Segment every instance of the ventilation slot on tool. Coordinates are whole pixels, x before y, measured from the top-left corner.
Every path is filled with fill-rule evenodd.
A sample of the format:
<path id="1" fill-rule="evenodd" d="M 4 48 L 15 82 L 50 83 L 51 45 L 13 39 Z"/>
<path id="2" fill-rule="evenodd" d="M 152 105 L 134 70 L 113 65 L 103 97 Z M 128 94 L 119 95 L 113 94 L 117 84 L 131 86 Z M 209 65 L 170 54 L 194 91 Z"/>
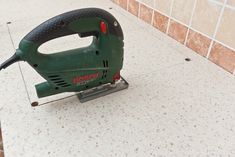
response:
<path id="1" fill-rule="evenodd" d="M 72 86 L 66 82 L 58 75 L 50 75 L 52 76 L 48 76 L 51 81 L 55 84 L 60 87 L 67 87 Z"/>
<path id="2" fill-rule="evenodd" d="M 66 81 L 63 80 L 61 81 L 54 81 L 54 83 L 59 84 L 60 83 L 64 83 Z"/>
<path id="3" fill-rule="evenodd" d="M 108 71 L 107 70 L 103 70 L 102 80 L 103 79 L 107 77 L 107 73 Z"/>
<path id="4" fill-rule="evenodd" d="M 109 64 L 108 66 L 108 60 L 103 60 L 103 66 L 106 68 L 108 68 Z M 107 70 L 103 70 L 103 72 L 102 79 L 103 79 L 107 77 L 107 73 L 108 71 Z"/>
<path id="5" fill-rule="evenodd" d="M 109 65 L 108 64 L 108 60 L 103 60 L 103 65 L 104 67 L 108 67 Z"/>
<path id="6" fill-rule="evenodd" d="M 56 78 L 60 76 L 58 75 L 52 75 L 47 77 L 51 78 Z"/>

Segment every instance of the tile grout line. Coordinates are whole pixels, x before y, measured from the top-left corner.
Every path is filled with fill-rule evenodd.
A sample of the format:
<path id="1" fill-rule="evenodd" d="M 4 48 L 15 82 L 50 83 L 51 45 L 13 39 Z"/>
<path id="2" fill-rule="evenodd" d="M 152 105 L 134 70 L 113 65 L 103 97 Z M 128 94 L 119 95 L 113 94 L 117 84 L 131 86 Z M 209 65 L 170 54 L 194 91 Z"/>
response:
<path id="1" fill-rule="evenodd" d="M 212 49 L 213 44 L 215 40 L 216 36 L 218 32 L 219 27 L 222 19 L 222 17 L 224 13 L 225 7 L 227 3 L 227 0 L 225 0 L 223 4 L 222 9 L 221 9 L 219 17 L 217 21 L 215 30 L 213 34 L 211 43 L 210 44 L 206 58 L 209 59 L 210 54 Z"/>
<path id="2" fill-rule="evenodd" d="M 168 35 L 169 31 L 170 23 L 172 18 L 171 18 L 173 10 L 174 0 L 172 0 L 171 3 L 170 8 L 170 12 L 168 18 L 169 18 L 167 26 L 166 34 Z"/>
<path id="3" fill-rule="evenodd" d="M 235 10 L 235 6 L 234 6 L 227 4 L 226 3 L 225 7 L 230 9 L 234 11 Z"/>
<path id="4" fill-rule="evenodd" d="M 206 58 L 209 59 L 209 58 L 212 48 L 214 41 L 214 39 L 212 38 L 207 52 Z"/>
<path id="5" fill-rule="evenodd" d="M 189 34 L 190 29 L 189 28 L 188 26 L 187 29 L 185 40 L 183 44 L 185 46 L 187 46 L 187 42 Z"/>
<path id="6" fill-rule="evenodd" d="M 224 2 L 220 2 L 216 0 L 209 0 L 209 1 L 221 6 L 225 5 L 224 4 Z"/>
<path id="7" fill-rule="evenodd" d="M 151 24 L 153 27 L 154 15 L 154 10 L 152 10 L 152 11 Z"/>
<path id="8" fill-rule="evenodd" d="M 169 31 L 172 18 L 171 15 L 172 17 L 173 8 L 175 0 L 173 0 L 171 1 L 170 12 L 168 17 L 169 19 L 167 25 L 166 31 L 166 35 L 168 35 Z"/>
<path id="9" fill-rule="evenodd" d="M 215 0 L 208 0 L 214 3 L 223 7 L 224 3 L 225 2 L 219 2 Z M 233 6 L 229 4 L 225 3 L 225 7 L 230 9 L 235 10 L 235 6 Z"/>
<path id="10" fill-rule="evenodd" d="M 29 103 L 30 105 L 31 103 L 31 102 L 28 90 L 27 88 L 25 79 L 23 75 L 22 69 L 19 62 L 18 61 L 18 65 L 21 75 L 23 81 L 27 96 Z M 9 24 L 5 24 L 7 25 L 8 33 L 10 37 L 11 43 L 14 49 L 16 49 L 14 44 L 13 39 L 11 34 L 10 29 L 8 25 Z"/>
<path id="11" fill-rule="evenodd" d="M 154 21 L 155 13 L 155 9 L 153 9 L 152 17 L 151 24 L 153 27 L 154 25 Z M 154 7 L 152 8 L 156 8 L 156 5 L 155 0 L 153 1 L 153 5 Z"/>
<path id="12" fill-rule="evenodd" d="M 194 3 L 191 15 L 189 23 L 189 27 L 188 27 L 185 39 L 184 45 L 186 46 L 189 34 L 190 28 L 192 25 L 193 17 L 196 9 L 197 1 L 198 0 L 194 0 Z"/>

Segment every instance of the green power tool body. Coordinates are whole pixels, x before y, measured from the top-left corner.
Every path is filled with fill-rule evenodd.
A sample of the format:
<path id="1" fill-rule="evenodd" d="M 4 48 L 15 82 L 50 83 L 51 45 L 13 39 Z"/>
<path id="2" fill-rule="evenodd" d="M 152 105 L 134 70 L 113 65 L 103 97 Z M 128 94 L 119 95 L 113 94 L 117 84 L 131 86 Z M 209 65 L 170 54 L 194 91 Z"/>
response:
<path id="1" fill-rule="evenodd" d="M 83 9 L 79 9 L 56 16 L 48 20 L 37 27 L 25 36 L 20 42 L 19 47 L 14 55 L 0 66 L 0 70 L 18 61 L 25 61 L 29 63 L 46 81 L 35 86 L 39 98 L 65 92 L 79 92 L 98 87 L 107 84 L 111 84 L 113 85 L 121 79 L 120 72 L 123 66 L 123 55 L 124 39 L 121 27 L 117 20 L 108 12 L 97 8 L 87 8 Z M 38 50 L 40 46 L 50 40 L 73 34 L 77 34 L 81 37 L 93 36 L 93 41 L 89 46 L 51 54 L 44 54 L 39 52 Z M 124 81 L 126 85 L 121 89 L 128 88 L 128 83 Z"/>

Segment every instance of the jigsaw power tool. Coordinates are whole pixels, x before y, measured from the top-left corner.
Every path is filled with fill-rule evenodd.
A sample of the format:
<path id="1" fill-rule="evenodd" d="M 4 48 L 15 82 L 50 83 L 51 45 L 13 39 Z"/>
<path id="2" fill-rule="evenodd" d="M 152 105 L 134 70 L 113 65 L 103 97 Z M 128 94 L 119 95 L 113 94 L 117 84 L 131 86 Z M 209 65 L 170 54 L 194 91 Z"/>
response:
<path id="1" fill-rule="evenodd" d="M 112 93 L 127 88 L 128 84 L 120 75 L 120 71 L 123 66 L 124 44 L 123 39 L 124 41 L 123 33 L 120 24 L 111 14 L 104 10 L 96 8 L 86 8 L 72 11 L 56 16 L 46 21 L 34 29 L 23 38 L 20 43 L 19 46 L 14 55 L 0 66 L 0 70 L 5 68 L 18 61 L 25 61 L 41 75 L 46 81 L 42 83 L 35 85 L 38 98 L 45 97 L 65 92 L 77 92 L 79 97 L 82 102 Z M 73 34 L 77 34 L 81 37 L 93 36 L 93 41 L 89 46 L 50 54 L 44 54 L 39 52 L 38 50 L 41 45 L 53 39 Z"/>

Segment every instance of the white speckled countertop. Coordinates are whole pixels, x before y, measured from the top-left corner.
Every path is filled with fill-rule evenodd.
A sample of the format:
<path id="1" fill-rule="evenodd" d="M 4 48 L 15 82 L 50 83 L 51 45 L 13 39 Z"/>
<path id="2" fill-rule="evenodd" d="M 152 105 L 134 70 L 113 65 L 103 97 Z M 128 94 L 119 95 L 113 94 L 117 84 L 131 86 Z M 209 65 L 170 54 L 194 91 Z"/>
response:
<path id="1" fill-rule="evenodd" d="M 122 74 L 130 84 L 129 89 L 85 103 L 81 104 L 76 97 L 34 108 L 30 106 L 20 72 L 18 64 L 14 64 L 6 70 L 0 72 L 0 116 L 3 138 L 5 157 L 40 157 L 44 156 L 55 157 L 109 157 L 114 156 L 143 157 L 147 156 L 166 157 L 172 156 L 176 157 L 189 156 L 235 156 L 235 78 L 230 74 L 158 31 L 123 10 L 108 0 L 86 0 L 86 2 L 79 0 L 59 0 L 55 2 L 43 0 L 42 1 L 30 0 L 22 1 L 14 0 L 10 1 L 2 0 L 0 4 L 0 63 L 15 52 L 9 36 L 10 31 L 15 47 L 25 34 L 43 21 L 57 14 L 78 8 L 93 6 L 99 7 L 109 10 L 121 23 L 125 36 L 125 62 Z M 24 63 L 20 63 L 26 79 L 26 86 L 33 88 L 36 74 Z M 69 40 L 61 46 L 70 48 Z M 193 61 L 185 62 L 185 57 L 190 57 Z M 8 30 L 6 23 L 7 21 L 11 21 Z"/>

